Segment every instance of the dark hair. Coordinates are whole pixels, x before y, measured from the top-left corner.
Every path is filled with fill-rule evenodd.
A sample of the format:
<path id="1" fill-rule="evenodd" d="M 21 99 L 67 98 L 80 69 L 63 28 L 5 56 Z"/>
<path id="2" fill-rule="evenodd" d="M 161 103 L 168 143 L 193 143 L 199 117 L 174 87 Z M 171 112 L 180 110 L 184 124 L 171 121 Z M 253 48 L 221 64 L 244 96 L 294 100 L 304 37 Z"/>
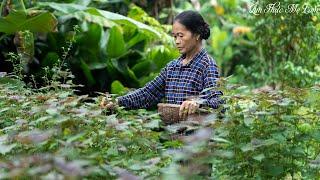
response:
<path id="1" fill-rule="evenodd" d="M 208 39 L 210 35 L 210 30 L 209 25 L 205 22 L 203 18 L 198 12 L 189 10 L 190 11 L 185 11 L 177 15 L 174 19 L 174 21 L 177 21 L 182 24 L 190 31 L 193 33 L 199 34 L 201 39 Z"/>

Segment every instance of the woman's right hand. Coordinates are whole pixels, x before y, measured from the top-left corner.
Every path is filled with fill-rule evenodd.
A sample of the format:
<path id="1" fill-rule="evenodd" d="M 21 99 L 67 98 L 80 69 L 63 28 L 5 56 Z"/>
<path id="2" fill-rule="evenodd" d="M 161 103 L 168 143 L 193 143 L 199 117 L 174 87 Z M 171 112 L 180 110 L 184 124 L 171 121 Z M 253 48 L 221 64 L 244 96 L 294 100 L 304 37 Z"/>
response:
<path id="1" fill-rule="evenodd" d="M 112 99 L 107 97 L 103 97 L 100 103 L 100 107 L 102 108 L 111 109 L 109 110 L 115 109 L 118 105 L 118 99 L 115 99 L 115 101 L 112 101 Z"/>
<path id="2" fill-rule="evenodd" d="M 180 106 L 179 113 L 179 117 L 180 117 L 184 119 L 189 115 L 195 113 L 198 108 L 199 110 L 200 105 L 197 101 L 193 100 L 187 100 L 183 102 Z"/>
<path id="3" fill-rule="evenodd" d="M 106 106 L 107 104 L 107 98 L 105 97 L 103 97 L 100 103 L 100 107 L 102 107 L 102 108 Z"/>

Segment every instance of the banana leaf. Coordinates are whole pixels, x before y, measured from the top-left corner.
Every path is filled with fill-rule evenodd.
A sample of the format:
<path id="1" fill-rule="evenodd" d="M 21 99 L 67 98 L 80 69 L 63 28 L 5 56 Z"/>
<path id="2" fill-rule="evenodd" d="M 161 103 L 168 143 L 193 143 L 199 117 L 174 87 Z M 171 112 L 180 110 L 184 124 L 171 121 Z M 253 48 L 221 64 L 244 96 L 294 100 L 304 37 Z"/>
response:
<path id="1" fill-rule="evenodd" d="M 3 17 L 0 18 L 0 32 L 2 32 L 8 34 L 13 34 L 16 32 L 21 31 L 28 30 L 32 32 L 51 32 L 56 31 L 57 21 L 54 15 L 49 12 L 37 11 L 18 11 L 12 10 L 7 16 Z"/>
<path id="2" fill-rule="evenodd" d="M 100 22 L 101 22 L 101 17 L 102 17 L 107 20 L 112 21 L 115 23 L 125 25 L 131 26 L 131 27 L 140 29 L 141 30 L 146 33 L 146 35 L 152 36 L 158 38 L 160 38 L 160 34 L 158 31 L 151 27 L 140 22 L 122 15 L 115 13 L 91 7 L 88 7 L 70 3 L 61 3 L 47 2 L 37 3 L 41 7 L 49 7 L 55 10 L 57 14 L 61 15 L 66 15 L 68 16 L 61 18 L 64 20 L 68 19 L 72 17 L 76 18 L 81 21 L 90 21 L 95 23 Z"/>

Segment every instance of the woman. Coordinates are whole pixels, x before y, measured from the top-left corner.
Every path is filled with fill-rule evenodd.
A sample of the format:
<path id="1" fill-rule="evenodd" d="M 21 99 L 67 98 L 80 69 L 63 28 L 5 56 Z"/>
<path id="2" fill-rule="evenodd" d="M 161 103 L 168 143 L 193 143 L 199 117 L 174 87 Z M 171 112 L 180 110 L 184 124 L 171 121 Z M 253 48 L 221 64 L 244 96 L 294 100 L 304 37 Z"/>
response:
<path id="1" fill-rule="evenodd" d="M 124 96 L 119 97 L 115 100 L 119 105 L 130 109 L 145 108 L 149 107 L 159 102 L 164 97 L 166 103 L 177 104 L 181 104 L 179 114 L 182 118 L 195 112 L 200 106 L 208 106 L 216 109 L 222 101 L 218 98 L 223 92 L 214 90 L 216 86 L 216 82 L 219 77 L 218 69 L 215 62 L 202 46 L 202 39 L 208 39 L 210 35 L 210 30 L 208 25 L 200 14 L 194 11 L 184 11 L 175 17 L 173 25 L 172 34 L 175 40 L 175 43 L 181 54 L 179 58 L 170 62 L 166 65 L 155 79 L 148 83 L 143 87 L 132 92 Z M 199 96 L 205 100 L 201 102 L 195 99 L 190 99 L 187 97 L 194 97 Z M 210 90 L 202 92 L 203 90 L 208 88 Z"/>

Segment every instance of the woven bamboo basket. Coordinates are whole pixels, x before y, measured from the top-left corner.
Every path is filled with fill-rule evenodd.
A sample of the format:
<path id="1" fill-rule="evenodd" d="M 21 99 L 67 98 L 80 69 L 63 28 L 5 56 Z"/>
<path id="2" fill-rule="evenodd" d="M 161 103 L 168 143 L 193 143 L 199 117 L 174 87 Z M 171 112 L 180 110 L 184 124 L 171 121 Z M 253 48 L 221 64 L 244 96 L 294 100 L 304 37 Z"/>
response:
<path id="1" fill-rule="evenodd" d="M 179 114 L 180 105 L 175 104 L 161 103 L 160 103 L 156 106 L 158 106 L 158 113 L 159 113 L 162 120 L 165 124 L 170 124 L 177 123 L 181 121 L 191 120 L 192 121 L 200 121 L 204 119 L 208 113 L 208 111 L 204 109 L 199 108 L 196 113 L 190 115 L 184 118 L 180 117 Z"/>

